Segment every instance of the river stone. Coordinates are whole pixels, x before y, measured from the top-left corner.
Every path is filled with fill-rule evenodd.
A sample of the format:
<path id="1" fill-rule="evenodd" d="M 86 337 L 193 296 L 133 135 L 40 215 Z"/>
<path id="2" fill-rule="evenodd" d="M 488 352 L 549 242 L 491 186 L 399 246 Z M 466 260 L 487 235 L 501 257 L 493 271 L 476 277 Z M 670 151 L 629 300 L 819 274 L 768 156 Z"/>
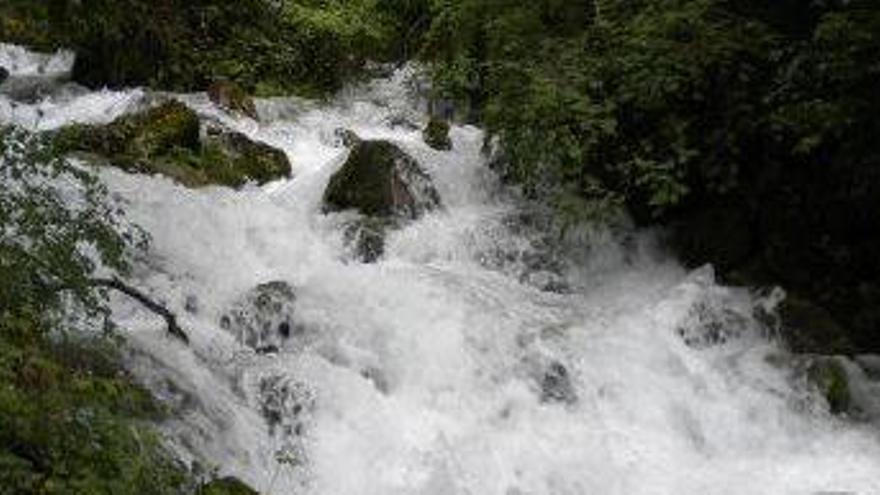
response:
<path id="1" fill-rule="evenodd" d="M 2 84 L 8 78 L 10 74 L 8 70 L 0 65 L 0 84 Z"/>
<path id="2" fill-rule="evenodd" d="M 850 354 L 854 350 L 846 332 L 830 313 L 822 307 L 808 300 L 789 294 L 780 304 L 778 310 L 781 336 L 787 345 L 793 352 L 800 353 L 831 354 Z"/>
<path id="3" fill-rule="evenodd" d="M 280 280 L 261 284 L 244 294 L 220 320 L 220 327 L 233 333 L 241 343 L 260 353 L 277 352 L 287 340 L 300 334 L 301 330 L 294 323 L 294 304 L 296 299 L 293 288 L 287 283 Z"/>
<path id="4" fill-rule="evenodd" d="M 255 104 L 253 100 L 242 87 L 231 81 L 220 80 L 211 84 L 207 90 L 207 93 L 211 101 L 216 105 L 230 112 L 244 115 L 258 121 L 259 118 Z"/>
<path id="5" fill-rule="evenodd" d="M 440 206 L 439 195 L 430 180 L 429 176 L 419 167 L 418 163 L 396 145 L 390 142 L 381 140 L 365 140 L 354 145 L 347 160 L 340 170 L 331 177 L 323 199 L 325 211 L 339 211 L 353 209 L 366 216 L 384 218 L 416 219 L 426 212 Z"/>
<path id="6" fill-rule="evenodd" d="M 212 165 L 216 168 L 224 167 L 231 183 L 239 185 L 245 181 L 253 181 L 260 185 L 272 180 L 290 175 L 291 167 L 289 160 L 284 152 L 265 143 L 252 140 L 242 133 L 215 126 L 209 126 L 202 141 L 208 155 L 216 155 L 217 161 Z"/>
<path id="7" fill-rule="evenodd" d="M 447 121 L 437 118 L 431 118 L 427 125 L 423 131 L 423 139 L 428 146 L 437 150 L 446 151 L 452 149 L 452 142 L 449 136 L 450 126 Z"/>
<path id="8" fill-rule="evenodd" d="M 541 390 L 541 402 L 550 402 L 571 404 L 577 402 L 577 395 L 571 380 L 569 371 L 563 364 L 558 361 L 553 361 L 548 364 L 542 375 L 540 384 Z"/>

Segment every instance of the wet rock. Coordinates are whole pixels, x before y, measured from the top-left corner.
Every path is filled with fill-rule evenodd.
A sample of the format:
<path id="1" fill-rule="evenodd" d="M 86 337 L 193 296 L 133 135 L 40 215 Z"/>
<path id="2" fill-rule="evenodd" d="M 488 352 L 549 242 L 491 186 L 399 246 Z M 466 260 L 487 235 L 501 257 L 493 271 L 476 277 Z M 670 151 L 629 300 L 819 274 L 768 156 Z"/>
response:
<path id="1" fill-rule="evenodd" d="M 230 112 L 244 115 L 255 120 L 260 120 L 253 100 L 242 87 L 231 81 L 220 80 L 213 83 L 208 88 L 207 93 L 211 101 L 216 105 Z"/>
<path id="2" fill-rule="evenodd" d="M 439 196 L 428 175 L 419 167 L 418 163 L 392 142 L 378 141 L 362 141 L 354 146 L 347 160 L 340 170 L 332 176 L 324 195 L 324 211 L 358 210 L 363 215 L 380 218 L 392 218 L 413 219 L 417 218 L 427 211 L 439 207 L 440 203 Z"/>
<path id="3" fill-rule="evenodd" d="M 258 402 L 261 413 L 267 424 L 271 436 L 279 436 L 293 443 L 299 438 L 303 437 L 306 432 L 309 415 L 314 411 L 316 398 L 313 390 L 307 384 L 282 376 L 276 375 L 262 378 L 259 383 L 259 389 Z"/>
<path id="4" fill-rule="evenodd" d="M 278 351 L 286 341 L 297 336 L 302 331 L 294 324 L 294 311 L 295 295 L 291 286 L 284 281 L 274 281 L 259 285 L 247 293 L 234 305 L 232 309 L 221 317 L 220 327 L 233 333 L 241 343 L 260 353 L 273 353 Z"/>
<path id="5" fill-rule="evenodd" d="M 8 70 L 0 65 L 0 84 L 2 84 L 8 78 L 10 74 Z"/>
<path id="6" fill-rule="evenodd" d="M 221 183 L 227 183 L 231 185 L 240 185 L 247 181 L 252 181 L 261 184 L 290 175 L 291 167 L 289 160 L 284 152 L 267 144 L 252 140 L 243 134 L 220 127 L 214 126 L 208 126 L 203 141 L 206 158 L 212 160 L 215 178 L 221 179 Z"/>
<path id="7" fill-rule="evenodd" d="M 807 369 L 807 378 L 818 390 L 827 403 L 832 414 L 844 414 L 852 412 L 853 404 L 848 375 L 846 369 L 838 357 L 816 357 L 811 359 Z"/>
<path id="8" fill-rule="evenodd" d="M 423 131 L 423 138 L 426 144 L 437 150 L 445 151 L 452 149 L 452 142 L 449 136 L 450 126 L 447 121 L 437 118 L 431 118 L 427 125 Z"/>
<path id="9" fill-rule="evenodd" d="M 124 116 L 106 125 L 73 125 L 60 130 L 55 134 L 55 143 L 61 152 L 79 152 L 131 172 L 164 174 L 191 188 L 213 184 L 237 187 L 249 181 L 262 183 L 290 174 L 290 164 L 284 153 L 263 143 L 254 142 L 242 134 L 215 127 L 210 128 L 202 137 L 199 119 L 196 113 L 178 101 L 172 100 L 134 114 Z"/>
<path id="10" fill-rule="evenodd" d="M 202 495 L 259 495 L 259 492 L 251 488 L 240 480 L 234 477 L 224 477 L 212 481 L 201 487 L 199 493 Z"/>
<path id="11" fill-rule="evenodd" d="M 854 350 L 845 330 L 835 320 L 827 310 L 809 301 L 789 294 L 780 304 L 778 310 L 781 336 L 787 345 L 793 352 L 800 353 L 831 354 L 849 354 Z"/>
<path id="12" fill-rule="evenodd" d="M 366 263 L 371 263 L 376 261 L 384 255 L 386 229 L 393 227 L 392 223 L 382 219 L 377 219 L 368 217 L 364 217 L 356 221 L 347 227 L 344 234 L 346 243 L 352 247 L 356 258 Z"/>
<path id="13" fill-rule="evenodd" d="M 749 322 L 747 317 L 730 309 L 718 304 L 713 304 L 707 301 L 700 301 L 693 306 L 681 326 L 677 327 L 677 331 L 687 346 L 701 349 L 718 345 L 722 345 L 731 340 L 740 337 L 748 328 Z"/>
<path id="14" fill-rule="evenodd" d="M 360 138 L 355 132 L 348 129 L 342 128 L 338 128 L 334 130 L 333 135 L 337 145 L 342 147 L 351 148 L 355 146 L 361 142 Z"/>
<path id="15" fill-rule="evenodd" d="M 184 306 L 185 311 L 191 314 L 198 314 L 199 310 L 199 303 L 198 298 L 194 295 L 191 294 L 186 296 Z"/>
<path id="16" fill-rule="evenodd" d="M 577 395 L 571 380 L 568 369 L 561 363 L 557 361 L 552 361 L 546 368 L 541 379 L 540 387 L 541 389 L 541 402 L 547 402 L 564 403 L 571 404 L 577 402 Z"/>

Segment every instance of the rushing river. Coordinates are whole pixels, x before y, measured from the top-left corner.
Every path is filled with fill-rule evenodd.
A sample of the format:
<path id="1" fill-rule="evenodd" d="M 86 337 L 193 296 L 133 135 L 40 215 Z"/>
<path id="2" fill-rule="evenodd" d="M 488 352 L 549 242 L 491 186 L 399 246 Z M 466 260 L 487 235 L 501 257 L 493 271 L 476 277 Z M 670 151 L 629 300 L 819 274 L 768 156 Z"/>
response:
<path id="1" fill-rule="evenodd" d="M 652 233 L 580 229 L 562 238 L 546 229 L 544 216 L 497 182 L 483 154 L 483 132 L 471 126 L 452 127 L 453 151 L 438 152 L 424 145 L 418 127 L 425 122 L 405 69 L 387 78 L 354 88 L 323 104 L 293 99 L 258 100 L 261 122 L 223 114 L 203 94 L 173 95 L 202 115 L 286 151 L 293 165 L 293 178 L 258 187 L 187 189 L 167 179 L 103 169 L 100 176 L 127 204 L 128 216 L 152 235 L 150 254 L 138 262 L 131 282 L 174 310 L 192 341 L 189 347 L 167 336 L 162 321 L 130 300 L 113 299 L 114 315 L 131 347 L 129 366 L 176 414 L 160 427 L 181 457 L 238 477 L 266 494 L 675 495 L 880 494 L 880 430 L 869 420 L 854 422 L 831 416 L 822 398 L 787 363 L 789 359 L 755 315 L 770 310 L 778 293 L 755 294 L 717 284 L 710 266 L 689 272 L 658 249 Z M 419 161 L 439 192 L 443 207 L 389 234 L 384 257 L 370 265 L 356 260 L 346 232 L 353 213 L 322 214 L 321 199 L 330 176 L 343 164 L 348 152 L 334 131 L 349 128 L 365 139 L 390 139 Z M 41 56 L 0 44 L 0 63 L 14 75 L 0 90 L 0 121 L 46 131 L 74 122 L 103 123 L 144 106 L 155 96 L 142 89 L 94 92 L 56 82 L 70 66 L 70 55 Z M 255 347 L 247 326 L 263 317 L 283 321 L 285 337 L 269 334 Z M 880 387 L 866 380 L 859 383 L 867 405 Z"/>

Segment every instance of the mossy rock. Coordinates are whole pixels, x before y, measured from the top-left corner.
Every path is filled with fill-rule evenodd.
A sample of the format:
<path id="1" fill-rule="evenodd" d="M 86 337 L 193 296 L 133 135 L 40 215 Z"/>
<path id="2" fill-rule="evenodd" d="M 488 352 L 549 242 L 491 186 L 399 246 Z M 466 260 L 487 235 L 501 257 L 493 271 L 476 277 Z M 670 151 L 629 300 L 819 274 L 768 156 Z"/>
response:
<path id="1" fill-rule="evenodd" d="M 208 88 L 207 93 L 211 101 L 220 107 L 230 112 L 244 115 L 258 121 L 259 118 L 255 104 L 250 95 L 240 86 L 233 82 L 225 80 L 221 80 L 213 82 Z"/>
<path id="2" fill-rule="evenodd" d="M 324 195 L 324 211 L 337 211 L 353 209 L 367 216 L 379 218 L 393 218 L 416 219 L 426 211 L 439 207 L 440 202 L 438 193 L 431 183 L 429 176 L 419 167 L 418 163 L 396 145 L 387 141 L 360 141 L 354 145 L 347 160 L 340 170 L 332 176 Z"/>
<path id="3" fill-rule="evenodd" d="M 233 477 L 224 477 L 210 482 L 201 488 L 199 495 L 259 495 L 259 493 L 238 479 Z"/>
<path id="4" fill-rule="evenodd" d="M 200 135 L 200 123 L 197 114 L 180 102 L 172 100 L 138 113 L 124 116 L 107 125 L 75 125 L 59 130 L 54 139 L 60 152 L 79 152 L 105 160 L 110 164 L 131 172 L 156 173 L 168 176 L 189 187 L 216 185 L 238 187 L 249 181 L 261 184 L 290 174 L 290 163 L 283 152 L 263 143 L 254 142 L 242 134 L 222 129 L 209 129 L 204 140 Z"/>
<path id="5" fill-rule="evenodd" d="M 840 414 L 850 412 L 853 406 L 847 371 L 838 358 L 830 357 L 816 357 L 809 365 L 807 372 L 807 378 L 818 390 L 825 399 L 832 414 Z"/>
<path id="6" fill-rule="evenodd" d="M 289 176 L 291 172 L 291 164 L 284 152 L 267 144 L 253 140 L 240 133 L 214 127 L 209 127 L 203 142 L 205 150 L 203 162 L 209 177 L 221 184 L 237 186 L 249 181 L 261 184 L 283 177 Z"/>
<path id="7" fill-rule="evenodd" d="M 426 144 L 435 149 L 443 151 L 452 149 L 452 142 L 449 136 L 450 128 L 450 124 L 445 120 L 437 118 L 431 118 L 423 132 L 423 138 Z"/>
<path id="8" fill-rule="evenodd" d="M 780 305 L 778 311 L 782 336 L 789 348 L 795 353 L 836 354 L 851 354 L 854 350 L 845 329 L 839 325 L 828 311 L 812 302 L 789 294 Z"/>

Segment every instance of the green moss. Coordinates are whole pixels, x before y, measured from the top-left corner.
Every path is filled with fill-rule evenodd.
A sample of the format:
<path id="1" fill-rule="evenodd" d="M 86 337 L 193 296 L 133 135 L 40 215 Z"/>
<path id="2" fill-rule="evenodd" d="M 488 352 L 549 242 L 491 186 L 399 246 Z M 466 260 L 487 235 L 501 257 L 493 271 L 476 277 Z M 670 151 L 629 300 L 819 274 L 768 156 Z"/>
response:
<path id="1" fill-rule="evenodd" d="M 432 117 L 423 132 L 424 141 L 431 147 L 438 150 L 450 150 L 452 147 L 452 143 L 449 137 L 450 126 L 448 122 L 444 120 Z"/>

